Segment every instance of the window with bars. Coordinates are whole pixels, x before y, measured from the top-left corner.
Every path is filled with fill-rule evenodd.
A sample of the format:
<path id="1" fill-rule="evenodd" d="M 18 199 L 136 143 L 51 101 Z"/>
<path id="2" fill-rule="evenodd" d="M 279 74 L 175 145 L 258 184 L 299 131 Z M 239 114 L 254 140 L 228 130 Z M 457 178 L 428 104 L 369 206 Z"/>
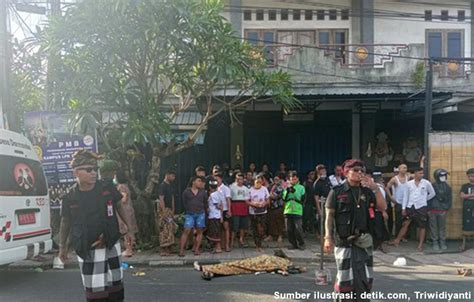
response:
<path id="1" fill-rule="evenodd" d="M 424 17 L 425 21 L 431 21 L 432 19 L 432 11 L 430 10 L 425 10 Z"/>
<path id="2" fill-rule="evenodd" d="M 301 18 L 301 11 L 297 9 L 295 9 L 292 11 L 293 15 L 293 20 L 300 20 Z"/>
<path id="3" fill-rule="evenodd" d="M 252 20 L 252 11 L 250 10 L 244 10 L 243 15 L 245 21 L 249 21 Z"/>
<path id="4" fill-rule="evenodd" d="M 337 10 L 329 10 L 329 20 L 337 20 Z"/>
<path id="5" fill-rule="evenodd" d="M 432 58 L 435 57 L 447 57 L 458 58 L 463 57 L 464 32 L 461 30 L 431 30 L 427 30 L 426 37 L 426 45 L 427 55 Z"/>
<path id="6" fill-rule="evenodd" d="M 445 21 L 449 20 L 449 11 L 447 10 L 442 10 L 441 13 L 441 20 Z"/>
<path id="7" fill-rule="evenodd" d="M 442 57 L 453 58 L 453 61 L 457 61 L 454 59 L 464 57 L 464 30 L 438 29 L 430 29 L 426 31 L 426 42 L 425 44 L 427 57 L 436 58 Z M 445 63 L 435 67 L 435 69 L 451 76 L 458 76 L 462 74 L 464 70 L 462 65 L 456 70 L 449 70 L 448 65 L 450 63 Z"/>
<path id="8" fill-rule="evenodd" d="M 323 10 L 317 10 L 316 12 L 317 20 L 325 20 L 325 11 Z"/>
<path id="9" fill-rule="evenodd" d="M 289 13 L 288 9 L 282 9 L 280 13 L 280 19 L 285 21 L 288 20 Z"/>
<path id="10" fill-rule="evenodd" d="M 268 13 L 268 18 L 271 22 L 272 21 L 276 20 L 276 10 L 269 10 Z"/>
<path id="11" fill-rule="evenodd" d="M 311 10 L 305 10 L 305 20 L 312 20 L 313 18 L 313 11 Z"/>
<path id="12" fill-rule="evenodd" d="M 259 21 L 263 21 L 264 19 L 264 11 L 260 9 L 258 10 L 256 10 L 256 20 Z"/>
<path id="13" fill-rule="evenodd" d="M 348 20 L 349 18 L 349 11 L 348 9 L 344 9 L 342 10 L 341 11 L 341 20 Z"/>
<path id="14" fill-rule="evenodd" d="M 322 29 L 316 31 L 316 42 L 319 47 L 327 47 L 325 54 L 327 55 L 331 55 L 337 59 L 341 60 L 343 64 L 347 62 L 348 57 L 346 51 L 348 40 L 348 30 L 342 29 Z"/>
<path id="15" fill-rule="evenodd" d="M 276 49 L 275 44 L 275 30 L 245 30 L 245 36 L 248 42 L 253 45 L 262 49 L 263 55 L 267 62 L 267 65 L 271 66 L 275 66 L 275 60 L 276 56 L 274 50 Z"/>
<path id="16" fill-rule="evenodd" d="M 463 22 L 461 21 L 465 21 L 466 17 L 465 16 L 465 11 L 463 10 L 458 10 L 458 13 L 457 20 Z"/>

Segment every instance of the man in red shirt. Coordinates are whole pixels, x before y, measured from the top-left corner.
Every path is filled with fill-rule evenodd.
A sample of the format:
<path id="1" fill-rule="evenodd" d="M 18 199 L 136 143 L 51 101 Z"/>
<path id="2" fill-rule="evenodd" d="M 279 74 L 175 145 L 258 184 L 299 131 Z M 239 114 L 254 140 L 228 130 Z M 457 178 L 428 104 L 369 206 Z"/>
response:
<path id="1" fill-rule="evenodd" d="M 250 191 L 244 184 L 244 176 L 241 172 L 236 175 L 235 183 L 230 186 L 231 196 L 232 227 L 232 237 L 231 241 L 233 246 L 234 240 L 238 231 L 239 233 L 239 247 L 244 247 L 246 246 L 245 242 L 244 244 L 245 232 L 248 228 L 249 222 L 249 213 L 250 195 Z"/>

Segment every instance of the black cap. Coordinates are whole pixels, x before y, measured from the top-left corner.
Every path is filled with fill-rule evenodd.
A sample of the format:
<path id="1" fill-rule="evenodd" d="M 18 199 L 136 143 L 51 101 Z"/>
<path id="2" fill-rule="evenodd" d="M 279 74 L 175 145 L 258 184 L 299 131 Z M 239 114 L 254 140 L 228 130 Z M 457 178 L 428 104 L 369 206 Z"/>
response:
<path id="1" fill-rule="evenodd" d="M 474 168 L 471 168 L 467 170 L 466 174 L 471 175 L 469 174 L 474 174 Z"/>

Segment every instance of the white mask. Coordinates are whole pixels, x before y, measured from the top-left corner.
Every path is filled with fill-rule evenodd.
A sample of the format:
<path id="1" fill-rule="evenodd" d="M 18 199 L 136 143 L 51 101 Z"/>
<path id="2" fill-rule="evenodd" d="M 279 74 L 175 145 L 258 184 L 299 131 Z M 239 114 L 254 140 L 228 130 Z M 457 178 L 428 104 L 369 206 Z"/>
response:
<path id="1" fill-rule="evenodd" d="M 440 176 L 439 178 L 440 182 L 446 182 L 447 178 L 446 176 Z"/>
<path id="2" fill-rule="evenodd" d="M 324 179 L 328 176 L 326 174 L 322 174 L 320 177 L 320 178 Z"/>

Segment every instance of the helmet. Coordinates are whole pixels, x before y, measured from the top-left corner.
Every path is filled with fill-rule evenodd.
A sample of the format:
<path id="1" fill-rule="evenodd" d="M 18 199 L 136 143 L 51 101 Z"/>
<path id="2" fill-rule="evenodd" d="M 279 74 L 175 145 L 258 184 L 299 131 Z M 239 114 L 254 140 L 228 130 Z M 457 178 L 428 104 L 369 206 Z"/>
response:
<path id="1" fill-rule="evenodd" d="M 449 174 L 447 170 L 440 168 L 442 169 L 436 169 L 433 174 L 435 180 L 438 181 L 439 181 L 440 177 L 443 176 L 447 176 Z"/>

